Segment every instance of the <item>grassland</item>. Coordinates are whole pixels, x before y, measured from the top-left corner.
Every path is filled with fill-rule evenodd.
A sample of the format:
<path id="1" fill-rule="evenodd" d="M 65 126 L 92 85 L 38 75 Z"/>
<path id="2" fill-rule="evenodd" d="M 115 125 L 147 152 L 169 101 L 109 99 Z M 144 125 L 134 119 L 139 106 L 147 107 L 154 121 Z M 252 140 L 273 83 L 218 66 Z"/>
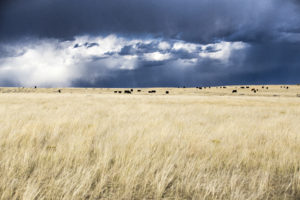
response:
<path id="1" fill-rule="evenodd" d="M 63 89 L 61 94 L 55 89 L 0 88 L 0 199 L 153 199 L 300 199 L 300 97 L 300 86 L 291 86 L 287 89 L 271 85 L 267 91 L 259 86 L 252 86 L 248 89 L 241 89 L 237 86 L 224 88 L 197 89 L 193 88 L 159 88 L 155 94 L 148 94 L 145 88 L 140 93 L 126 94 L 113 94 L 114 89 Z M 253 87 L 260 89 L 257 93 L 250 92 Z M 238 93 L 232 95 L 232 89 L 238 89 Z M 169 95 L 164 94 L 166 90 L 170 91 Z"/>

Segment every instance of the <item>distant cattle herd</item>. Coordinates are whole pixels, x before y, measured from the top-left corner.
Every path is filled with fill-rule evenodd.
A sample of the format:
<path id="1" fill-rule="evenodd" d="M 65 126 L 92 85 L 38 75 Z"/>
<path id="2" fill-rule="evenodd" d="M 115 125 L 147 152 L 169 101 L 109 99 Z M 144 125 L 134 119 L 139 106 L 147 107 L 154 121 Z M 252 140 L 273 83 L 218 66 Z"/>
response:
<path id="1" fill-rule="evenodd" d="M 122 94 L 122 93 L 126 94 L 130 94 L 134 93 L 135 90 L 133 89 L 127 89 L 125 90 L 118 90 L 112 91 L 116 94 Z M 197 86 L 196 89 L 202 90 L 207 89 L 213 88 L 212 86 Z M 145 90 L 146 93 L 153 94 L 158 92 L 155 90 Z M 250 89 L 250 86 L 239 86 L 239 87 L 241 90 Z M 252 89 L 251 87 L 251 92 L 256 93 L 260 90 L 257 88 L 253 87 Z M 258 86 L 263 90 L 269 90 L 269 87 L 267 86 Z M 232 90 L 232 93 L 238 93 L 238 87 L 236 86 L 234 87 L 236 88 Z M 225 89 L 228 87 L 226 86 L 216 86 L 215 88 Z M 289 86 L 280 86 L 280 88 L 288 90 L 289 88 Z M 170 94 L 170 91 L 166 90 L 163 93 L 167 95 Z M 137 89 L 136 92 L 139 93 L 144 92 L 140 89 Z M 62 93 L 62 90 L 60 89 L 57 90 L 58 93 Z M 183 88 L 183 89 L 187 88 L 186 86 L 178 87 L 179 88 Z M 32 88 L 36 89 L 39 87 L 35 86 Z M 295 96 L 300 97 L 300 93 Z M 300 83 L 299 85 L 296 86 L 300 86 Z M 23 89 L 25 88 L 23 87 L 22 87 Z"/>
<path id="2" fill-rule="evenodd" d="M 198 86 L 195 88 L 201 90 L 205 89 L 209 89 L 213 87 L 210 86 Z M 126 94 L 131 94 L 135 91 L 132 89 L 128 90 L 124 90 L 123 92 Z M 250 89 L 250 86 L 240 86 L 239 88 L 243 90 L 246 89 Z M 251 88 L 251 91 L 254 93 L 256 93 L 260 90 L 257 88 Z M 156 93 L 156 90 L 148 90 L 147 92 L 150 94 L 155 93 Z M 214 88 L 227 89 L 227 87 L 225 86 L 218 86 Z M 267 90 L 270 88 L 267 86 L 261 86 L 262 89 Z M 238 90 L 236 86 L 235 88 L 237 89 L 233 89 L 232 92 L 233 93 L 238 93 Z M 288 86 L 282 86 L 280 88 L 290 89 L 289 88 Z M 122 93 L 122 91 L 114 91 L 114 93 Z M 185 89 L 186 87 L 187 86 L 177 87 Z M 138 89 L 137 92 L 142 92 L 142 90 L 140 89 Z M 169 91 L 165 91 L 165 94 L 169 94 Z"/>
<path id="3" fill-rule="evenodd" d="M 207 89 L 213 88 L 210 86 L 197 86 L 196 89 L 202 90 Z M 135 91 L 132 89 L 128 90 L 124 90 L 124 93 L 126 94 L 130 94 Z M 251 92 L 256 93 L 259 91 L 259 90 L 260 89 L 252 87 L 254 88 L 251 88 Z M 250 86 L 239 86 L 239 88 L 243 90 L 246 89 L 250 89 Z M 145 92 L 148 92 L 149 94 L 156 93 L 156 90 L 149 90 Z M 238 93 L 238 87 L 234 87 L 236 88 L 232 90 L 232 93 Z M 214 88 L 227 89 L 227 86 L 218 86 Z M 266 90 L 270 89 L 269 88 L 268 86 L 261 86 L 261 89 Z M 287 86 L 280 86 L 280 88 L 289 89 L 289 87 Z M 114 93 L 122 93 L 122 91 L 114 91 Z M 183 88 L 183 89 L 187 88 L 186 86 L 178 87 L 179 88 Z M 170 93 L 169 91 L 165 91 L 165 94 L 169 94 Z M 138 89 L 137 92 L 142 92 L 142 90 Z M 299 96 L 298 94 L 297 96 Z"/>
<path id="4" fill-rule="evenodd" d="M 131 94 L 135 91 L 132 89 L 128 90 L 124 90 L 124 92 L 123 90 L 124 94 Z M 156 93 L 156 90 L 149 90 L 148 93 Z M 120 91 L 114 91 L 114 93 L 120 93 L 121 95 L 122 91 L 118 90 Z M 138 89 L 140 90 L 135 90 L 139 93 L 143 91 L 142 90 Z M 165 91 L 165 94 L 169 94 L 169 91 Z"/>

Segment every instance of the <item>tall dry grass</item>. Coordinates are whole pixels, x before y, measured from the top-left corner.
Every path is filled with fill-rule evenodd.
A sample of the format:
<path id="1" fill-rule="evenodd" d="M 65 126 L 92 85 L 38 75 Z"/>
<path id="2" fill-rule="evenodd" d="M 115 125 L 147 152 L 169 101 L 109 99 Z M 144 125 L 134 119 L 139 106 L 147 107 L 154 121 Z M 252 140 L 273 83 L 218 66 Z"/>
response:
<path id="1" fill-rule="evenodd" d="M 296 199 L 300 199 L 300 98 L 287 98 L 234 96 L 165 96 L 90 94 L 22 94 L 1 94 L 0 99 L 0 199 L 150 199 Z"/>

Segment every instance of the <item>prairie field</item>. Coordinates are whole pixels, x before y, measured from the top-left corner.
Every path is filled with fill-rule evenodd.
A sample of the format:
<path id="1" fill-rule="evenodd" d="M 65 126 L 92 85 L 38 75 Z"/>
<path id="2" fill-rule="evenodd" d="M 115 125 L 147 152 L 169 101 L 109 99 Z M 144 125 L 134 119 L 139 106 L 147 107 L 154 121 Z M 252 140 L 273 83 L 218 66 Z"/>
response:
<path id="1" fill-rule="evenodd" d="M 300 86 L 292 85 L 287 89 L 274 84 L 267 89 L 260 86 L 251 86 L 242 90 L 239 85 L 223 88 L 157 88 L 151 89 L 141 88 L 139 93 L 134 87 L 132 94 L 114 93 L 125 89 L 62 88 L 59 94 L 58 89 L 32 88 L 0 88 L 0 199 L 22 199 L 26 200 L 41 199 L 154 199 L 230 199 L 234 200 L 251 199 L 300 199 Z M 149 94 L 147 90 L 156 90 L 155 94 Z M 251 92 L 252 87 L 259 90 L 255 93 Z M 238 93 L 231 93 L 234 88 Z"/>

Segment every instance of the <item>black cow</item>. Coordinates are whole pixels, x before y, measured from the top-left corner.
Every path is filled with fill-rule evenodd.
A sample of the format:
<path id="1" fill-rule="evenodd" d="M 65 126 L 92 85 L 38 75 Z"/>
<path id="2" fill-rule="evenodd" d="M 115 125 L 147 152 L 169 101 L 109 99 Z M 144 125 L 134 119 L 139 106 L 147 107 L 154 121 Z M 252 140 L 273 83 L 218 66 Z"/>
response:
<path id="1" fill-rule="evenodd" d="M 122 91 L 118 91 L 118 93 L 122 93 Z"/>
<path id="2" fill-rule="evenodd" d="M 141 90 L 137 90 L 137 92 L 141 92 Z"/>
<path id="3" fill-rule="evenodd" d="M 237 90 L 233 90 L 232 93 L 237 93 Z"/>
<path id="4" fill-rule="evenodd" d="M 61 93 L 61 90 L 59 88 L 58 93 Z"/>
<path id="5" fill-rule="evenodd" d="M 114 91 L 114 93 L 118 93 L 118 91 Z"/>
<path id="6" fill-rule="evenodd" d="M 166 94 L 169 94 L 169 91 L 166 91 Z"/>
<path id="7" fill-rule="evenodd" d="M 131 91 L 129 90 L 125 90 L 124 93 L 127 94 L 131 94 Z"/>

